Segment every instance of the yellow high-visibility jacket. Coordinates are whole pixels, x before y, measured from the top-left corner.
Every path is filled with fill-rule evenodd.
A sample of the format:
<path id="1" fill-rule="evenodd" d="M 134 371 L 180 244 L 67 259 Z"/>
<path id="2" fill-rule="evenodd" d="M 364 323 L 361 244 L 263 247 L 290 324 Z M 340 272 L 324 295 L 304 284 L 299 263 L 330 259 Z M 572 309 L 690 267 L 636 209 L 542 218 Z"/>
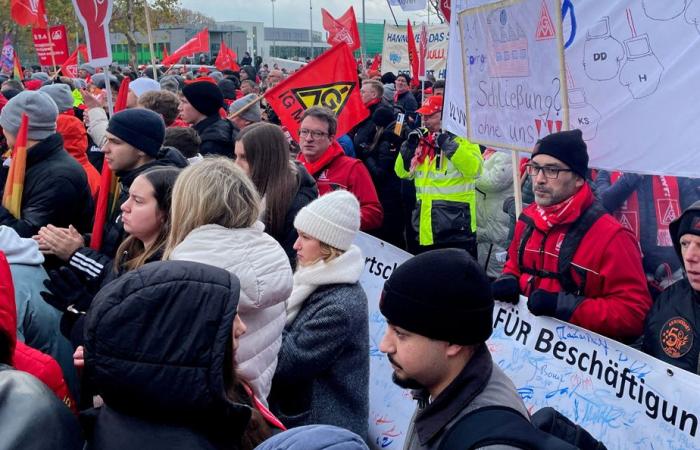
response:
<path id="1" fill-rule="evenodd" d="M 395 163 L 395 172 L 401 179 L 413 179 L 415 183 L 417 203 L 413 212 L 413 226 L 418 232 L 420 245 L 430 245 L 464 241 L 474 236 L 476 229 L 476 204 L 475 181 L 481 173 L 483 161 L 479 146 L 461 137 L 451 137 L 446 140 L 434 159 L 427 158 L 414 169 L 413 173 L 409 172 L 410 160 L 406 161 L 413 152 L 407 151 L 407 142 L 403 143 L 401 151 Z"/>

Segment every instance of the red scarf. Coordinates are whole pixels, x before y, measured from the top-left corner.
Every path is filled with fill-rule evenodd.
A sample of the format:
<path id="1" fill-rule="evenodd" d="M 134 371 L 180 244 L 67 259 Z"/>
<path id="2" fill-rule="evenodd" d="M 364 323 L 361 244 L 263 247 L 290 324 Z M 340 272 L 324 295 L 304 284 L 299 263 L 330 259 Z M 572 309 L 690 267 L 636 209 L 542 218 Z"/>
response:
<path id="1" fill-rule="evenodd" d="M 668 176 L 652 176 L 653 199 L 657 225 L 657 246 L 664 247 L 671 247 L 673 243 L 670 235 L 669 224 L 680 215 L 679 189 L 676 177 Z M 640 217 L 638 196 L 635 190 L 614 214 L 617 220 L 625 227 L 631 230 L 635 235 L 638 241 L 640 240 Z M 619 172 L 611 172 L 611 183 L 614 184 L 622 174 Z"/>
<path id="2" fill-rule="evenodd" d="M 406 90 L 400 91 L 397 90 L 394 95 L 394 103 L 397 103 L 399 99 L 399 96 L 409 91 L 407 88 Z"/>
<path id="3" fill-rule="evenodd" d="M 584 185 L 573 195 L 567 199 L 557 204 L 543 207 L 535 204 L 534 212 L 530 215 L 534 221 L 537 228 L 546 232 L 556 226 L 574 222 L 583 212 L 587 208 L 593 203 L 593 194 L 588 184 L 584 182 Z"/>
<path id="4" fill-rule="evenodd" d="M 413 173 L 418 165 L 422 164 L 427 157 L 429 163 L 435 156 L 435 137 L 437 133 L 430 133 L 425 137 L 421 139 L 413 158 L 411 160 L 409 173 Z"/>
<path id="5" fill-rule="evenodd" d="M 316 162 L 308 162 L 301 151 L 297 156 L 297 160 L 301 162 L 310 174 L 314 177 L 319 173 L 338 156 L 344 155 L 344 151 L 337 141 L 333 141 L 326 151 L 321 156 Z"/>
<path id="6" fill-rule="evenodd" d="M 369 108 L 372 106 L 381 102 L 381 98 L 375 98 L 366 103 L 365 104 L 366 107 Z"/>

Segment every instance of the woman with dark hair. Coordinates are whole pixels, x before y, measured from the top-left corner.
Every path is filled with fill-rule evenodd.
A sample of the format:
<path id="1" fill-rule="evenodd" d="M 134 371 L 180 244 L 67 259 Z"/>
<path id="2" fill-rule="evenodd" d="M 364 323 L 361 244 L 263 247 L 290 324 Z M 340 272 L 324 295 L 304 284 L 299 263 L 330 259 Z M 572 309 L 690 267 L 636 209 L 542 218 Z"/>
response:
<path id="1" fill-rule="evenodd" d="M 64 312 L 61 323 L 62 332 L 77 346 L 83 343 L 82 320 L 92 301 L 95 294 L 100 288 L 124 273 L 142 266 L 149 262 L 160 260 L 170 228 L 170 210 L 172 189 L 180 170 L 175 168 L 163 167 L 149 170 L 136 177 L 130 187 L 128 199 L 121 205 L 123 228 L 129 235 L 119 246 L 114 261 L 106 257 L 100 267 L 92 267 L 95 277 L 93 282 L 83 281 L 69 265 L 49 272 L 50 280 L 44 281 L 49 292 L 43 292 L 42 296 L 51 305 Z"/>
<path id="2" fill-rule="evenodd" d="M 293 269 L 296 265 L 296 253 L 293 247 L 298 235 L 293 225 L 294 218 L 299 210 L 318 197 L 318 192 L 315 181 L 301 164 L 291 161 L 288 143 L 280 127 L 267 123 L 257 123 L 246 127 L 238 134 L 235 146 L 236 164 L 248 174 L 263 200 L 264 208 L 262 220 L 265 226 L 265 231 L 275 239 L 284 248 Z"/>

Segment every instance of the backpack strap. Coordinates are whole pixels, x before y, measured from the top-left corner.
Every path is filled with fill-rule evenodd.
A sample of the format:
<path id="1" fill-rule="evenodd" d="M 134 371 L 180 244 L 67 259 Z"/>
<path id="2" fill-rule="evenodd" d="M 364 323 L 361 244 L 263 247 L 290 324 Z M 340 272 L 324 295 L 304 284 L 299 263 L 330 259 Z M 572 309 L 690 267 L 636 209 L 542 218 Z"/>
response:
<path id="1" fill-rule="evenodd" d="M 561 246 L 558 261 L 558 269 L 560 276 L 561 287 L 565 292 L 577 295 L 582 295 L 585 289 L 586 277 L 586 271 L 583 269 L 572 264 L 574 255 L 584 237 L 598 219 L 606 213 L 604 208 L 599 202 L 594 201 L 572 225 L 567 232 Z M 575 271 L 581 279 L 580 283 L 575 282 L 572 275 L 572 271 Z"/>
<path id="2" fill-rule="evenodd" d="M 534 427 L 522 414 L 511 408 L 503 406 L 488 406 L 471 412 L 462 417 L 448 430 L 437 450 L 469 450 L 491 445 L 507 445 L 525 450 L 547 450 L 551 449 L 566 450 L 577 450 L 575 447 L 556 437 Z"/>

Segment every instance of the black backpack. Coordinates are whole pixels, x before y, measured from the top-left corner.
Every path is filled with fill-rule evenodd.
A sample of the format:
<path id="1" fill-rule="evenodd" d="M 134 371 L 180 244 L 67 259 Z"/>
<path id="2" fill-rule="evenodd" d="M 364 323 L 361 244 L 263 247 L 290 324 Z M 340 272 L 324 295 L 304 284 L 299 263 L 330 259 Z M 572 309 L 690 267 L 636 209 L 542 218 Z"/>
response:
<path id="1" fill-rule="evenodd" d="M 447 432 L 438 449 L 443 450 L 470 450 L 492 445 L 507 445 L 526 450 L 606 450 L 605 446 L 594 438 L 584 429 L 574 423 L 552 408 L 543 408 L 533 415 L 531 423 L 514 409 L 502 406 L 489 406 L 472 411 L 457 421 Z"/>

